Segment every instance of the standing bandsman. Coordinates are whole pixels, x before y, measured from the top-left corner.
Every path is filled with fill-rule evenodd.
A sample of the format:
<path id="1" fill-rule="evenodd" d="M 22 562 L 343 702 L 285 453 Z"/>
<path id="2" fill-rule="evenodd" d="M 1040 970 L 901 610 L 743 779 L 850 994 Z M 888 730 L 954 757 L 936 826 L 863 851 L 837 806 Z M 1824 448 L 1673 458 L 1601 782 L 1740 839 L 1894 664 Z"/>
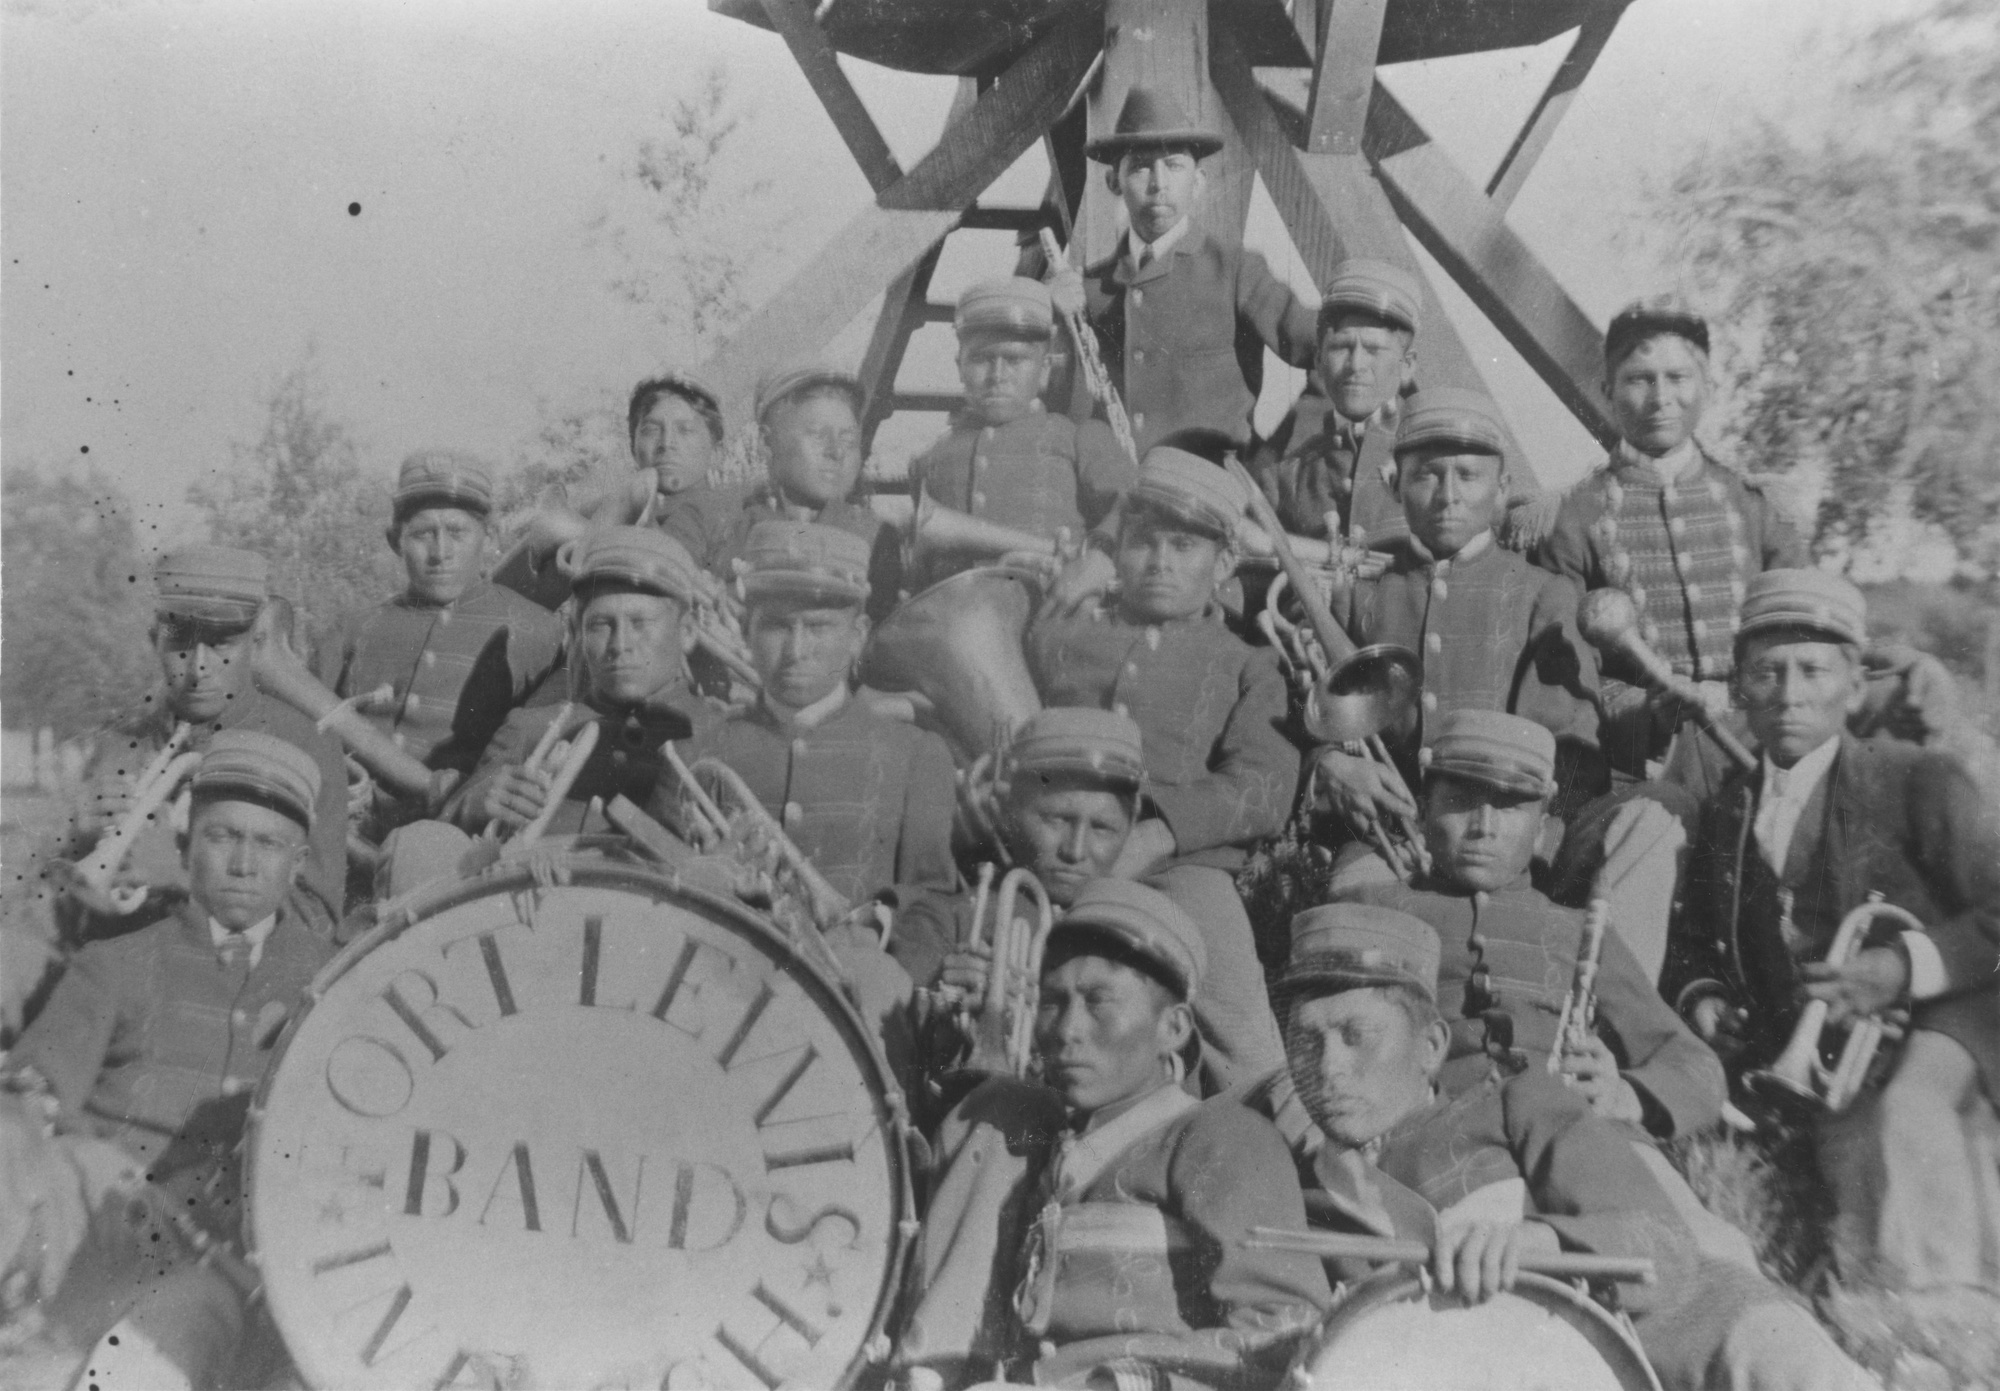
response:
<path id="1" fill-rule="evenodd" d="M 1968 1293 L 2000 1276 L 2000 1219 L 1987 1202 L 1973 1128 L 1991 1128 L 2000 1075 L 2000 813 L 1951 755 L 1844 732 L 1863 691 L 1864 599 L 1849 582 L 1816 569 L 1770 571 L 1750 582 L 1736 643 L 1735 690 L 1763 750 L 1758 769 L 1733 776 L 1703 809 L 1685 902 L 1662 982 L 1691 1023 L 1737 1068 L 1767 1066 L 1783 1047 L 1795 1022 L 1797 991 L 1832 1002 L 1832 1023 L 1908 1006 L 1912 1023 L 1885 1085 L 1870 1085 L 1844 1114 L 1821 1114 L 1816 1128 L 1820 1164 L 1838 1206 L 1834 1248 L 1844 1277 L 1871 1276 L 1914 1291 Z M 1873 893 L 1917 916 L 1924 931 L 1878 932 L 1843 966 L 1823 962 L 1839 922 Z"/>
<path id="2" fill-rule="evenodd" d="M 155 566 L 155 619 L 150 636 L 163 675 L 162 687 L 147 696 L 144 710 L 102 735 L 88 769 L 67 849 L 81 856 L 130 809 L 137 780 L 183 722 L 192 727 L 185 749 L 202 752 L 222 730 L 254 730 L 281 738 L 308 754 L 319 771 L 309 852 L 292 908 L 317 931 L 330 932 L 340 912 L 346 871 L 344 758 L 338 743 L 305 715 L 257 689 L 252 676 L 253 627 L 268 597 L 268 565 L 263 557 L 247 550 L 207 545 L 181 548 L 164 554 Z M 184 893 L 188 881 L 164 810 L 135 836 L 122 878 L 171 897 Z M 73 928 L 73 936 L 86 938 L 117 930 L 115 923 L 92 912 Z"/>
<path id="3" fill-rule="evenodd" d="M 852 532 L 870 546 L 871 616 L 880 617 L 897 604 L 902 580 L 899 538 L 856 495 L 863 465 L 862 388 L 852 373 L 816 364 L 778 368 L 761 379 L 754 397 L 759 437 L 767 456 L 768 477 L 763 482 L 745 486 L 692 490 L 673 499 L 660 514 L 660 529 L 680 543 L 705 571 L 726 584 L 735 580 L 735 562 L 743 557 L 752 527 L 766 520 L 810 521 Z"/>
<path id="4" fill-rule="evenodd" d="M 1074 616 L 1047 616 L 1028 631 L 1030 669 L 1046 706 L 1093 706 L 1125 713 L 1142 729 L 1148 777 L 1147 812 L 1130 834 L 1120 872 L 1134 878 L 1147 875 L 1202 927 L 1207 943 L 1208 983 L 1193 1003 L 1205 1042 L 1204 1081 L 1225 1086 L 1233 1077 L 1259 1075 L 1277 1064 L 1279 1048 L 1248 918 L 1231 878 L 1257 842 L 1281 831 L 1296 787 L 1299 755 L 1282 728 L 1288 710 L 1284 681 L 1271 650 L 1251 648 L 1224 626 L 1215 591 L 1236 570 L 1235 538 L 1248 498 L 1238 479 L 1195 454 L 1160 446 L 1149 452 L 1122 509 L 1115 559 L 1119 590 L 1116 601 L 1094 601 Z"/>
<path id="5" fill-rule="evenodd" d="M 336 634 L 317 654 L 314 673 L 343 699 L 390 686 L 395 694 L 387 705 L 364 705 L 363 711 L 407 752 L 433 769 L 470 770 L 511 711 L 527 702 L 558 664 L 562 654 L 562 626 L 552 613 L 483 577 L 492 499 L 491 477 L 481 461 L 453 450 L 423 450 L 405 458 L 399 471 L 387 541 L 403 561 L 408 579 L 403 593 L 347 616 Z"/>
<path id="6" fill-rule="evenodd" d="M 1094 419 L 1080 424 L 1044 409 L 1041 397 L 1049 383 L 1054 314 L 1048 289 L 1038 281 L 1017 277 L 976 284 L 960 297 L 954 319 L 959 345 L 957 363 L 967 403 L 947 434 L 914 460 L 909 474 L 912 493 L 982 520 L 1052 539 L 1065 532 L 1075 541 L 1101 521 L 1133 479 L 1134 467 L 1107 425 Z M 946 551 L 927 558 L 908 587 L 918 591 L 983 559 Z"/>
<path id="7" fill-rule="evenodd" d="M 92 1132 L 126 1149 L 164 1202 L 210 1238 L 234 1249 L 240 1238 L 241 1178 L 237 1157 L 252 1094 L 272 1060 L 278 1036 L 333 947 L 292 911 L 289 889 L 309 860 L 310 837 L 322 806 L 321 764 L 295 744 L 260 731 L 233 727 L 214 733 L 193 777 L 188 827 L 179 844 L 188 896 L 133 931 L 84 947 L 5 1061 L 14 1089 L 47 1092 L 58 1124 Z M 93 1384 L 168 1388 L 264 1383 L 283 1363 L 256 1372 L 235 1361 L 250 1294 L 222 1272 L 242 1267 L 241 1259 L 197 1262 L 166 1257 L 179 1243 L 156 1234 L 143 1263 L 152 1277 L 90 1357 Z"/>
<path id="8" fill-rule="evenodd" d="M 628 404 L 628 441 L 635 466 L 651 488 L 641 496 L 641 513 L 649 500 L 656 514 L 669 499 L 703 486 L 719 462 L 725 430 L 718 394 L 696 375 L 682 370 L 671 370 L 635 385 Z"/>

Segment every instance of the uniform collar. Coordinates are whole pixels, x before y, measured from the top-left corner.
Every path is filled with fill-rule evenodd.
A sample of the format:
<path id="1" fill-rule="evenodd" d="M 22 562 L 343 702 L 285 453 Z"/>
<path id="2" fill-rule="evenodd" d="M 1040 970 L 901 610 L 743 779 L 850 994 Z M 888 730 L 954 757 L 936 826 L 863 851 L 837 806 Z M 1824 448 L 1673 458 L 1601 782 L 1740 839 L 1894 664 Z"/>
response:
<path id="1" fill-rule="evenodd" d="M 1703 455 L 1695 439 L 1691 436 L 1665 456 L 1648 456 L 1621 439 L 1614 453 L 1615 467 L 1621 472 L 1639 472 L 1660 485 L 1685 486 L 1700 476 L 1703 463 Z"/>
<path id="2" fill-rule="evenodd" d="M 582 702 L 602 717 L 609 719 L 644 719 L 665 716 L 677 718 L 693 726 L 696 714 L 702 710 L 702 698 L 690 688 L 684 679 L 676 679 L 635 704 L 613 705 L 602 702 L 593 696 Z"/>
<path id="3" fill-rule="evenodd" d="M 477 596 L 489 584 L 489 580 L 478 579 L 469 584 L 456 599 L 444 604 L 432 604 L 414 599 L 407 589 L 394 600 L 397 605 L 415 612 L 443 613 L 456 610 Z"/>
<path id="4" fill-rule="evenodd" d="M 232 939 L 249 943 L 248 965 L 253 970 L 259 964 L 267 941 L 277 922 L 277 913 L 273 914 L 245 929 L 239 934 L 232 934 L 211 915 L 206 918 L 210 943 L 219 955 Z"/>
<path id="5" fill-rule="evenodd" d="M 1406 539 L 1412 554 L 1424 564 L 1442 570 L 1461 563 L 1470 565 L 1494 550 L 1494 535 L 1490 528 L 1476 536 L 1462 547 L 1454 556 L 1440 560 L 1433 556 L 1413 531 Z"/>
<path id="6" fill-rule="evenodd" d="M 760 700 L 761 709 L 780 730 L 812 730 L 833 719 L 849 703 L 850 693 L 845 681 L 838 683 L 825 697 L 795 712 L 788 712 L 765 697 Z"/>

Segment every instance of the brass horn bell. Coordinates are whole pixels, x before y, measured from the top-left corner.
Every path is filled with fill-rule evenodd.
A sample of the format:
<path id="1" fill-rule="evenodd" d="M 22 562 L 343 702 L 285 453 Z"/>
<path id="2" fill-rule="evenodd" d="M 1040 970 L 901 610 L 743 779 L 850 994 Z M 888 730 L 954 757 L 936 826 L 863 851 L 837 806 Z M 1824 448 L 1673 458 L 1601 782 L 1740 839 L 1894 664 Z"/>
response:
<path id="1" fill-rule="evenodd" d="M 909 599 L 874 629 L 861 659 L 861 681 L 881 691 L 918 693 L 931 703 L 962 764 L 985 751 L 1042 708 L 1023 650 L 1023 637 L 1039 596 L 1037 577 L 1018 568 L 997 566 L 972 569 L 946 579 Z"/>

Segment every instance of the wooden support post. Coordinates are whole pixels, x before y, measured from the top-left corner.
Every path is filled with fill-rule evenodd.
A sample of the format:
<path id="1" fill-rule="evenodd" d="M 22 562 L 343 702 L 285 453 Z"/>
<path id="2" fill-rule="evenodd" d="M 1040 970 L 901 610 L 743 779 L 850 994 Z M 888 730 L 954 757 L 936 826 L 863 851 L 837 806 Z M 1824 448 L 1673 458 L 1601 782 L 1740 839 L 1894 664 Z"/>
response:
<path id="1" fill-rule="evenodd" d="M 808 0 L 762 0 L 764 11 L 785 42 L 876 194 L 901 179 L 903 172 L 839 64 L 835 51 L 820 29 Z"/>
<path id="2" fill-rule="evenodd" d="M 1323 21 L 1314 78 L 1306 113 L 1307 135 L 1305 151 L 1315 155 L 1359 155 L 1361 148 L 1387 0 L 1334 0 Z"/>
<path id="3" fill-rule="evenodd" d="M 1630 0 L 1606 0 L 1585 20 L 1569 50 L 1488 183 L 1486 192 L 1496 209 L 1504 214 L 1552 139 L 1582 83 L 1601 54 Z"/>

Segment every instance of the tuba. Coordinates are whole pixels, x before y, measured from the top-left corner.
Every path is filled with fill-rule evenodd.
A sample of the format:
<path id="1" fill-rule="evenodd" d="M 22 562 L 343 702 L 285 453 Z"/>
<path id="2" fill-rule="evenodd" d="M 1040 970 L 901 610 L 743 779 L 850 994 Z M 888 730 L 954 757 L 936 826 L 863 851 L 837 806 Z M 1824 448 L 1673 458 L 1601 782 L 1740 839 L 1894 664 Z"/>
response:
<path id="1" fill-rule="evenodd" d="M 181 784 L 194 773 L 202 755 L 183 751 L 193 730 L 185 721 L 176 725 L 165 745 L 142 772 L 133 789 L 131 805 L 84 859 L 72 865 L 55 861 L 69 894 L 90 911 L 121 918 L 138 910 L 148 897 L 149 888 L 141 884 L 118 886 L 113 881 L 140 830 L 176 795 Z"/>
<path id="2" fill-rule="evenodd" d="M 1769 1067 L 1746 1074 L 1744 1083 L 1753 1091 L 1776 1099 L 1797 1098 L 1834 1114 L 1843 1111 L 1860 1091 L 1884 1035 L 1884 1025 L 1876 1018 L 1858 1019 L 1850 1025 L 1837 1062 L 1830 1068 L 1822 1061 L 1820 1049 L 1830 1005 L 1818 999 L 1807 1002 L 1781 1055 Z M 1908 910 L 1886 903 L 1878 890 L 1841 920 L 1825 959 L 1831 965 L 1843 965 L 1856 953 L 1876 919 L 1889 919 L 1910 930 L 1923 931 L 1925 925 Z"/>
<path id="3" fill-rule="evenodd" d="M 902 604 L 872 632 L 861 659 L 860 680 L 881 691 L 918 693 L 932 706 L 940 723 L 956 744 L 962 760 L 992 748 L 1042 707 L 1023 651 L 1023 639 L 1040 591 L 1034 576 L 1023 570 L 1003 566 L 970 569 L 934 585 Z"/>

